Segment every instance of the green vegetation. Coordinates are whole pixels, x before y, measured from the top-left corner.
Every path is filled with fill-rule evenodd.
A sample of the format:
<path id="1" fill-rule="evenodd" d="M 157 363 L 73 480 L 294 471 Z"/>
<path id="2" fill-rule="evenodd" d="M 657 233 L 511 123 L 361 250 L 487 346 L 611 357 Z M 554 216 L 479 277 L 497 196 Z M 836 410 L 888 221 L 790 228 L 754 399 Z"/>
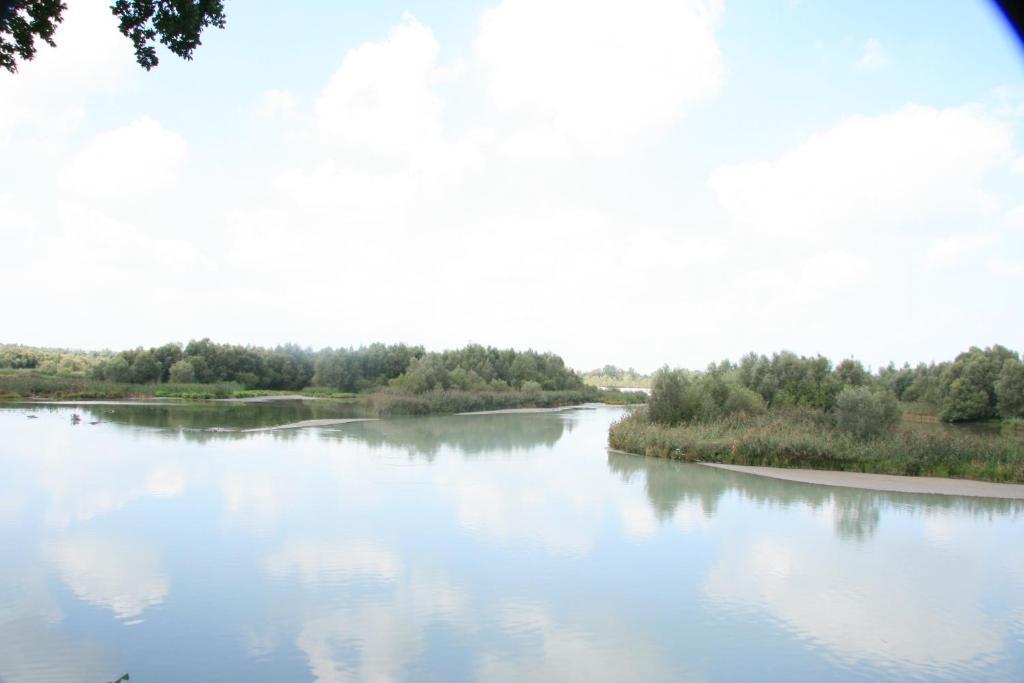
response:
<path id="1" fill-rule="evenodd" d="M 647 397 L 640 392 L 600 391 L 588 385 L 555 354 L 470 345 L 458 350 L 427 352 L 420 346 L 374 344 L 359 348 L 328 348 L 317 351 L 292 345 L 265 348 L 214 343 L 206 339 L 176 344 L 114 352 L 81 352 L 10 345 L 0 347 L 0 398 L 105 399 L 160 397 L 193 398 L 232 398 L 289 393 L 336 399 L 359 396 L 375 414 L 418 414 L 488 410 L 513 407 L 546 407 L 602 400 L 620 404 L 642 403 Z"/>
<path id="2" fill-rule="evenodd" d="M 583 382 L 592 386 L 612 388 L 651 388 L 651 376 L 642 374 L 631 368 L 624 370 L 613 365 L 606 365 L 602 368 L 593 370 L 583 374 Z"/>
<path id="3" fill-rule="evenodd" d="M 438 389 L 418 394 L 412 394 L 386 390 L 369 395 L 370 412 L 379 416 L 400 415 L 421 415 L 484 411 L 511 408 L 568 406 L 600 400 L 602 394 L 596 389 L 587 387 L 573 390 L 543 391 L 533 389 L 500 391 L 475 391 Z"/>
<path id="4" fill-rule="evenodd" d="M 930 406 L 943 420 L 950 422 L 966 422 L 998 418 L 1024 417 L 1024 370 L 1018 353 L 998 345 L 983 349 L 974 347 L 958 355 L 953 361 L 926 365 L 921 363 L 912 369 L 908 364 L 897 370 L 892 364 L 878 372 L 877 381 L 891 390 L 900 401 L 918 403 Z"/>
<path id="5" fill-rule="evenodd" d="M 186 60 L 191 60 L 193 52 L 200 44 L 201 31 L 210 26 L 225 28 L 223 0 L 192 0 L 169 2 L 165 0 L 114 0 L 110 9 L 121 33 L 132 41 L 138 63 L 148 71 L 159 63 L 154 42 L 158 41 L 172 53 Z M 37 51 L 35 43 L 36 39 L 55 47 L 54 34 L 57 27 L 63 20 L 68 5 L 60 0 L 8 0 L 0 4 L 0 66 L 14 74 L 17 70 L 17 58 L 27 61 L 33 59 Z"/>
<path id="6" fill-rule="evenodd" d="M 648 407 L 632 412 L 610 428 L 609 443 L 613 448 L 634 453 L 689 460 L 737 464 L 973 478 L 995 481 L 1024 482 L 1024 435 L 1016 429 L 1024 402 L 1024 372 L 1017 353 L 998 346 L 987 349 L 972 348 L 949 363 L 897 370 L 891 366 L 872 376 L 858 361 L 845 360 L 834 368 L 827 359 L 783 352 L 769 357 L 749 354 L 737 365 L 726 361 L 699 372 L 664 368 L 654 375 Z M 986 433 L 938 425 L 928 429 L 902 418 L 904 412 L 915 417 L 937 415 L 949 423 L 1003 417 L 1004 429 Z M 898 396 L 913 400 L 901 409 Z"/>
<path id="7" fill-rule="evenodd" d="M 828 414 L 810 409 L 792 408 L 751 416 L 735 416 L 704 422 L 694 422 L 671 426 L 653 422 L 641 410 L 632 413 L 610 427 L 610 447 L 626 452 L 677 459 L 744 465 L 807 468 L 908 475 L 958 477 L 1004 482 L 1024 482 L 1024 438 L 1014 433 L 984 435 L 947 427 L 927 431 L 903 426 L 886 431 L 876 437 L 864 438 L 837 428 Z"/>

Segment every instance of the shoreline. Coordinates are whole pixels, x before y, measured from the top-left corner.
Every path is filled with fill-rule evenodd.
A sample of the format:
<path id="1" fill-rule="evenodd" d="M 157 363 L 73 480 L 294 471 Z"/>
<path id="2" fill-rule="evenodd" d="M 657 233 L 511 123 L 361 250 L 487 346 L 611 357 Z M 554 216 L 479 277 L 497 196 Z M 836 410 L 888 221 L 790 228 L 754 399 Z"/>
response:
<path id="1" fill-rule="evenodd" d="M 580 404 L 576 405 L 550 407 L 514 408 L 499 409 L 480 411 L 474 411 L 454 413 L 454 415 L 462 416 L 483 415 L 508 414 L 530 414 L 551 413 L 579 409 L 586 409 L 588 404 Z"/>
<path id="2" fill-rule="evenodd" d="M 788 481 L 836 487 L 855 488 L 887 492 L 1024 500 L 1024 484 L 1000 483 L 968 479 L 881 474 L 826 470 L 797 469 L 701 462 L 695 462 L 702 466 Z"/>
<path id="3" fill-rule="evenodd" d="M 235 430 L 244 433 L 248 433 L 294 429 L 299 429 L 311 427 L 321 427 L 361 422 L 376 421 L 380 418 L 323 418 L 321 419 L 312 419 L 272 426 Z"/>

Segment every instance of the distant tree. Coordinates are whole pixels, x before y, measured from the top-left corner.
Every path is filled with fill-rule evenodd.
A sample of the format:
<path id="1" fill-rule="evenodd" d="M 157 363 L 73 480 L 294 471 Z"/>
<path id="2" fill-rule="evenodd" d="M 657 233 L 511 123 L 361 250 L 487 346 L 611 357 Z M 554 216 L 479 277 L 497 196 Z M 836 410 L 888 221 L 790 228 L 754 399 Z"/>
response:
<path id="1" fill-rule="evenodd" d="M 970 379 L 961 377 L 952 381 L 942 404 L 940 416 L 945 420 L 951 422 L 970 421 L 983 419 L 991 415 L 990 397 L 979 384 Z"/>
<path id="2" fill-rule="evenodd" d="M 839 394 L 836 400 L 835 411 L 836 427 L 861 438 L 869 438 L 880 434 L 898 423 L 900 416 L 898 405 L 894 394 L 887 390 L 875 392 L 866 387 L 846 386 Z"/>
<path id="3" fill-rule="evenodd" d="M 1014 358 L 1004 362 L 1001 372 L 995 384 L 998 411 L 1001 417 L 1006 418 L 1015 417 L 1024 418 L 1024 364 Z"/>
<path id="4" fill-rule="evenodd" d="M 966 421 L 987 419 L 997 414 L 995 385 L 1005 363 L 1019 360 L 1017 353 L 998 345 L 983 349 L 974 346 L 966 352 L 959 354 L 953 362 L 945 367 L 939 380 L 941 389 L 940 416 L 947 421 Z"/>
<path id="5" fill-rule="evenodd" d="M 765 410 L 765 404 L 763 398 L 756 392 L 741 385 L 731 385 L 727 396 L 722 406 L 722 411 L 726 414 L 745 413 L 751 415 L 762 414 Z"/>
<path id="6" fill-rule="evenodd" d="M 119 18 L 119 31 L 133 42 L 137 62 L 148 71 L 159 63 L 154 42 L 159 42 L 174 54 L 189 61 L 194 51 L 201 43 L 200 37 L 204 29 L 210 26 L 225 28 L 223 0 L 115 0 L 110 8 L 114 17 Z M 60 0 L 0 0 L 0 66 L 13 73 L 17 71 L 17 58 L 27 61 L 36 56 L 36 38 L 55 47 L 53 35 L 68 6 Z"/>
<path id="7" fill-rule="evenodd" d="M 853 359 L 843 359 L 836 367 L 834 372 L 838 380 L 842 383 L 849 386 L 862 386 L 868 382 L 869 375 L 860 362 Z"/>
<path id="8" fill-rule="evenodd" d="M 170 367 L 169 378 L 170 382 L 185 384 L 195 382 L 195 374 L 193 365 L 188 360 L 179 360 Z"/>
<path id="9" fill-rule="evenodd" d="M 692 417 L 692 411 L 688 404 L 687 389 L 689 384 L 689 380 L 682 370 L 674 370 L 664 367 L 655 373 L 653 378 L 651 395 L 648 404 L 648 416 L 654 422 L 670 425 L 674 425 Z"/>

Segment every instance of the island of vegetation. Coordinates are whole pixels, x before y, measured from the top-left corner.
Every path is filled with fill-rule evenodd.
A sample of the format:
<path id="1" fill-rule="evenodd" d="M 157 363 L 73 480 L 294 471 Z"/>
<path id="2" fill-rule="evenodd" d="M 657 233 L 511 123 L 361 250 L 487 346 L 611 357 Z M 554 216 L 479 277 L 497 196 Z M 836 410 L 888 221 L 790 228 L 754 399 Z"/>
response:
<path id="1" fill-rule="evenodd" d="M 737 364 L 728 361 L 712 364 L 703 372 L 664 368 L 654 374 L 649 404 L 630 413 L 610 427 L 609 446 L 630 453 L 712 463 L 968 478 L 1000 482 L 1024 482 L 1024 367 L 1018 353 L 999 346 L 984 349 L 973 347 L 949 362 L 898 368 L 891 365 L 871 374 L 857 360 L 844 360 L 834 367 L 826 357 L 801 357 L 787 351 L 770 356 L 748 354 Z"/>
<path id="2" fill-rule="evenodd" d="M 551 407 L 601 401 L 620 404 L 645 400 L 645 395 L 590 386 L 556 354 L 469 345 L 461 349 L 430 353 L 421 346 L 373 344 L 359 348 L 327 348 L 316 351 L 291 344 L 269 348 L 212 343 L 208 338 L 183 344 L 170 343 L 159 347 L 112 352 L 90 352 L 11 345 L 0 346 L 0 398 L 21 399 L 222 398 L 241 398 L 282 394 L 291 394 L 362 402 L 370 415 L 451 413 L 525 407 Z"/>

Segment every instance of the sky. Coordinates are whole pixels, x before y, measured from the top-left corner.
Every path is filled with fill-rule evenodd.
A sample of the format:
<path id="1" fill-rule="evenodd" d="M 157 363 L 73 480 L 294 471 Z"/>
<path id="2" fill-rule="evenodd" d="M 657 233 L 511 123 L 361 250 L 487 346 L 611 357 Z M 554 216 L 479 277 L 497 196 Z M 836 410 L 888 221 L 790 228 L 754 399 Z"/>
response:
<path id="1" fill-rule="evenodd" d="M 303 2 L 226 1 L 227 28 L 209 29 L 190 63 L 162 51 L 158 68 L 142 71 L 104 0 L 74 0 L 54 40 L 15 74 L 0 73 L 0 342 L 92 349 L 146 346 L 205 337 L 222 342 L 265 345 L 292 342 L 315 348 L 405 342 L 440 350 L 471 343 L 554 351 L 579 370 L 611 364 L 648 371 L 665 364 L 694 368 L 725 358 L 782 350 L 861 360 L 872 366 L 945 360 L 973 345 L 1024 346 L 1024 51 L 994 5 L 973 0 L 838 3 L 821 0 L 495 0 L 488 2 Z"/>

